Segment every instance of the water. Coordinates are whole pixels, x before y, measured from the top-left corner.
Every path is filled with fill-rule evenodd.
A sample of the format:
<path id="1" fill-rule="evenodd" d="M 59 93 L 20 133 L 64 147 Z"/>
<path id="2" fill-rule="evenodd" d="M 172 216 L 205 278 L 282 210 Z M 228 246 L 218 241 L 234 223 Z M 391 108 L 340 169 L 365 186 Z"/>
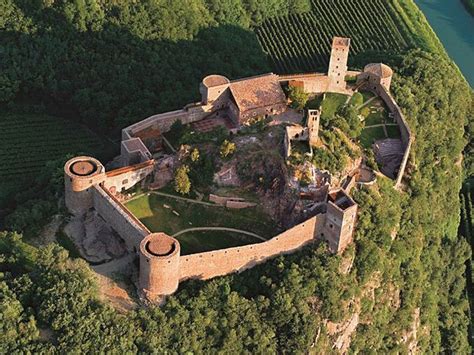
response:
<path id="1" fill-rule="evenodd" d="M 416 3 L 423 12 L 434 30 L 446 49 L 449 55 L 456 63 L 472 87 L 474 87 L 474 18 L 463 6 L 460 0 L 415 0 Z"/>

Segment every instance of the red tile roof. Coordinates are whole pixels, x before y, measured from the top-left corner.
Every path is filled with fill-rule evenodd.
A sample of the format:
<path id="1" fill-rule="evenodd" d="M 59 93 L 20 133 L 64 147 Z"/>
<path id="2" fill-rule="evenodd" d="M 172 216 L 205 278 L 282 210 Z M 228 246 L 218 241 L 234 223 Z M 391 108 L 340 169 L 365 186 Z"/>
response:
<path id="1" fill-rule="evenodd" d="M 230 85 L 230 89 L 236 103 L 241 113 L 252 109 L 285 103 L 286 99 L 285 95 L 279 83 L 278 76 L 272 73 L 258 76 L 232 81 Z"/>

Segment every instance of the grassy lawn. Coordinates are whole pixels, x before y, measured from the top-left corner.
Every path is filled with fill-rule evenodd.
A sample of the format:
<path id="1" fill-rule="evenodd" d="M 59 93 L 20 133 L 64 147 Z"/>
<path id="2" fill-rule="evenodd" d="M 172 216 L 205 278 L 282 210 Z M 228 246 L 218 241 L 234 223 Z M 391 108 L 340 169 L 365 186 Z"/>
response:
<path id="1" fill-rule="evenodd" d="M 252 208 L 240 210 L 230 210 L 223 207 L 213 206 L 208 206 L 152 194 L 142 196 L 127 203 L 126 206 L 152 231 L 162 231 L 172 236 L 182 230 L 195 227 L 226 227 L 240 229 L 254 233 L 269 239 L 278 233 L 275 223 L 257 208 Z M 258 241 L 253 238 L 241 235 L 236 236 L 232 233 L 214 231 L 206 232 L 188 232 L 177 237 L 178 240 L 183 241 L 183 253 L 188 254 L 206 250 L 242 245 Z M 177 212 L 179 216 L 172 212 Z"/>
<path id="2" fill-rule="evenodd" d="M 368 126 L 385 123 L 384 122 L 384 119 L 386 115 L 387 114 L 383 111 L 378 111 L 374 113 L 371 111 L 375 111 L 372 109 L 368 116 L 366 117 L 365 121 L 365 125 Z"/>
<path id="3" fill-rule="evenodd" d="M 363 95 L 364 103 L 371 98 L 375 96 L 375 94 L 370 91 L 361 91 L 359 92 Z"/>
<path id="4" fill-rule="evenodd" d="M 360 144 L 365 148 L 370 148 L 373 143 L 377 140 L 386 138 L 384 132 L 383 127 L 374 127 L 372 128 L 365 128 L 362 132 L 359 138 L 360 140 Z"/>
<path id="5" fill-rule="evenodd" d="M 326 118 L 330 118 L 333 117 L 337 110 L 345 103 L 347 99 L 347 95 L 332 93 L 327 93 L 325 96 L 324 100 L 322 102 L 322 113 L 321 115 Z"/>
<path id="6" fill-rule="evenodd" d="M 400 130 L 398 126 L 391 125 L 387 125 L 386 127 L 387 133 L 389 138 L 401 138 L 401 135 Z"/>
<path id="7" fill-rule="evenodd" d="M 260 240 L 248 235 L 226 231 L 209 231 L 193 231 L 182 234 L 175 238 L 179 240 L 181 248 L 181 255 L 187 255 L 191 254 L 240 246 L 260 242 Z"/>

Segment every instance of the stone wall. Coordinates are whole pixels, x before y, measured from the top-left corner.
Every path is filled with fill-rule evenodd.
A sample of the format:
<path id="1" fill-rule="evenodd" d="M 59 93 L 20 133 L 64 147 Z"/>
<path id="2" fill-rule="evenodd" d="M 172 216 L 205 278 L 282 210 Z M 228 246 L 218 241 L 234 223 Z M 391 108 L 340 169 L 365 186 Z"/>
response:
<path id="1" fill-rule="evenodd" d="M 150 234 L 150 231 L 124 206 L 109 192 L 101 186 L 98 185 L 91 188 L 93 192 L 94 203 L 94 207 L 99 214 L 120 236 L 126 242 L 127 248 L 131 251 L 137 251 L 140 243 L 144 237 Z"/>
<path id="2" fill-rule="evenodd" d="M 122 140 L 126 140 L 132 138 L 134 133 L 135 133 L 148 128 L 152 128 L 158 129 L 163 133 L 168 132 L 173 123 L 180 119 L 183 125 L 201 120 L 211 113 L 213 109 L 214 105 L 203 105 L 199 103 L 187 105 L 184 109 L 153 115 L 122 130 Z"/>
<path id="3" fill-rule="evenodd" d="M 382 99 L 386 104 L 389 109 L 392 113 L 395 121 L 398 125 L 401 133 L 401 139 L 403 144 L 404 150 L 404 154 L 399 170 L 396 180 L 396 186 L 397 188 L 400 184 L 404 174 L 408 160 L 411 147 L 414 138 L 412 134 L 400 108 L 395 100 L 382 84 L 378 84 L 374 90 Z"/>
<path id="4" fill-rule="evenodd" d="M 154 160 L 147 160 L 149 161 L 140 164 L 110 171 L 106 173 L 106 177 L 104 183 L 104 187 L 109 190 L 113 193 L 127 190 L 142 180 L 148 175 L 153 172 L 154 166 Z"/>
<path id="5" fill-rule="evenodd" d="M 324 222 L 325 216 L 322 214 L 315 216 L 267 241 L 260 243 L 195 254 L 182 256 L 180 258 L 180 281 L 188 279 L 207 279 L 245 270 L 265 261 L 270 258 L 283 254 L 294 252 L 310 242 L 314 241 L 317 235 L 322 229 Z"/>

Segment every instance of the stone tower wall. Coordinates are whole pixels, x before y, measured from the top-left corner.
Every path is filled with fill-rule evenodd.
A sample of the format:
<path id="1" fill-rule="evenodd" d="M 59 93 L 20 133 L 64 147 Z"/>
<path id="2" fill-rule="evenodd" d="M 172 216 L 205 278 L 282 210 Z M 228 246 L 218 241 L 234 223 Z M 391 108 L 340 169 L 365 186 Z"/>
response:
<path id="1" fill-rule="evenodd" d="M 345 38 L 335 37 L 333 40 L 330 59 L 328 72 L 329 82 L 328 91 L 340 90 L 344 90 L 346 86 L 345 78 L 348 68 L 347 64 L 348 60 L 350 45 L 350 38 Z"/>
<path id="2" fill-rule="evenodd" d="M 92 187 L 104 181 L 105 177 L 105 169 L 101 163 L 95 158 L 84 156 L 80 156 L 71 159 L 65 164 L 64 169 L 65 195 L 65 203 L 68 210 L 75 215 L 82 215 L 88 210 L 93 207 L 93 198 Z M 95 168 L 92 172 L 79 175 L 74 172 L 74 166 L 82 162 L 88 163 Z"/>
<path id="3" fill-rule="evenodd" d="M 307 122 L 308 130 L 308 134 L 309 142 L 310 146 L 315 146 L 318 142 L 319 138 L 318 136 L 319 132 L 320 116 L 321 112 L 318 110 L 308 110 L 308 124 Z"/>
<path id="4" fill-rule="evenodd" d="M 94 202 L 94 207 L 98 213 L 120 236 L 125 242 L 129 251 L 137 252 L 142 239 L 151 233 L 145 225 L 139 220 L 119 201 L 106 189 L 99 185 L 92 187 Z"/>
<path id="5" fill-rule="evenodd" d="M 163 233 L 154 233 L 144 238 L 140 245 L 140 260 L 139 283 L 141 288 L 151 300 L 161 295 L 169 295 L 173 293 L 177 290 L 179 284 L 180 252 L 180 244 L 173 238 L 168 236 Z M 151 250 L 147 247 L 148 243 L 153 242 L 153 240 L 163 242 L 167 242 L 171 244 L 171 249 L 169 249 L 161 255 L 153 254 Z"/>
<path id="6" fill-rule="evenodd" d="M 343 211 L 333 203 L 329 201 L 327 207 L 326 218 L 324 228 L 324 238 L 329 242 L 329 248 L 332 252 L 339 253 L 343 251 L 352 241 L 357 212 L 357 205 L 352 206 Z"/>

